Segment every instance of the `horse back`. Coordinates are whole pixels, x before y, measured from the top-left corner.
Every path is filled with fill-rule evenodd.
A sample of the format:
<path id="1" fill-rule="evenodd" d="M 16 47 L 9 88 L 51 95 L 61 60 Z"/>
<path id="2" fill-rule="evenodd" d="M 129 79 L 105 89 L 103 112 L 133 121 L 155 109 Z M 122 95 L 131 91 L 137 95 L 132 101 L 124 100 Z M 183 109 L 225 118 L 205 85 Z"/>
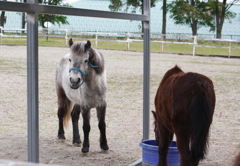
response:
<path id="1" fill-rule="evenodd" d="M 212 117 L 215 105 L 215 96 L 214 87 L 212 81 L 207 77 L 201 74 L 189 72 L 185 73 L 177 66 L 176 66 L 169 70 L 168 70 L 161 81 L 155 97 L 155 104 L 157 116 L 169 130 L 174 131 L 173 124 L 177 124 L 181 123 L 184 124 L 187 120 L 189 107 L 192 101 L 193 97 L 197 95 L 204 99 L 209 104 L 211 108 L 211 112 L 208 116 Z M 212 121 L 212 119 L 209 120 Z"/>

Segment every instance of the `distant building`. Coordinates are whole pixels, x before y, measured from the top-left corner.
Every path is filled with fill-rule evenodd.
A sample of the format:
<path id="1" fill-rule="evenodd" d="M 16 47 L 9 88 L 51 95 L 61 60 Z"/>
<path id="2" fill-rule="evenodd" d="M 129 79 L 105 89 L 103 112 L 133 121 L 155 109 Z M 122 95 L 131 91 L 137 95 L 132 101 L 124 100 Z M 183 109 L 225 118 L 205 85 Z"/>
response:
<path id="1" fill-rule="evenodd" d="M 55 28 L 68 29 L 74 31 L 89 31 L 112 32 L 141 32 L 141 21 L 135 21 L 112 19 L 98 18 L 84 17 L 68 16 L 69 25 L 61 25 L 61 28 L 57 25 L 53 25 L 49 28 Z M 235 4 L 229 9 L 238 15 L 233 19 L 231 20 L 231 24 L 227 19 L 223 26 L 222 34 L 222 38 L 229 39 L 236 39 L 240 40 L 240 4 Z M 70 4 L 74 7 L 99 10 L 110 11 L 108 7 L 110 3 L 110 0 L 80 0 Z M 155 7 L 151 9 L 151 33 L 156 33 L 161 34 L 162 24 L 162 11 L 161 9 L 162 5 L 162 1 L 158 1 Z M 190 27 L 186 26 L 179 25 L 175 25 L 172 19 L 168 18 L 167 21 L 167 34 L 180 34 L 191 35 L 192 33 Z M 16 12 L 6 12 L 7 20 L 5 27 L 8 28 L 21 28 L 21 14 L 17 14 Z M 209 32 L 209 28 L 203 27 L 198 30 L 198 36 L 201 36 L 205 38 L 215 38 L 215 32 Z M 136 11 L 139 13 L 141 11 Z"/>

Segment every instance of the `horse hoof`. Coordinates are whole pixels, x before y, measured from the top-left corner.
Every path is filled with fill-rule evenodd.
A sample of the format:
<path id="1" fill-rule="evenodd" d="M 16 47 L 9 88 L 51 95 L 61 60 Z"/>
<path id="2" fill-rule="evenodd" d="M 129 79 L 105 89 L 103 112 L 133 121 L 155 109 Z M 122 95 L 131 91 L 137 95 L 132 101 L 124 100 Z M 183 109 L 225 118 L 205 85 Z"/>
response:
<path id="1" fill-rule="evenodd" d="M 109 148 L 108 145 L 101 145 L 101 147 L 100 145 L 101 149 L 106 151 L 110 149 Z"/>
<path id="2" fill-rule="evenodd" d="M 66 140 L 62 138 L 58 138 L 57 141 L 60 143 L 64 143 L 65 141 Z"/>
<path id="3" fill-rule="evenodd" d="M 83 152 L 81 153 L 88 153 L 89 152 L 89 148 L 87 147 L 83 147 L 81 151 Z"/>
<path id="4" fill-rule="evenodd" d="M 101 149 L 101 153 L 106 154 L 110 153 L 109 152 L 108 150 Z"/>
<path id="5" fill-rule="evenodd" d="M 66 138 L 64 134 L 61 134 L 57 136 L 58 140 L 60 140 L 64 142 Z"/>
<path id="6" fill-rule="evenodd" d="M 81 147 L 81 143 L 73 143 L 73 146 L 80 147 Z"/>
<path id="7" fill-rule="evenodd" d="M 82 144 L 81 140 L 73 140 L 72 144 L 73 142 L 73 146 L 80 147 L 81 147 L 81 142 Z"/>
<path id="8" fill-rule="evenodd" d="M 58 139 L 57 142 L 60 143 L 65 143 L 65 140 L 61 139 Z"/>
<path id="9" fill-rule="evenodd" d="M 86 153 L 81 152 L 81 156 L 84 157 L 84 156 L 88 156 L 88 152 Z"/>

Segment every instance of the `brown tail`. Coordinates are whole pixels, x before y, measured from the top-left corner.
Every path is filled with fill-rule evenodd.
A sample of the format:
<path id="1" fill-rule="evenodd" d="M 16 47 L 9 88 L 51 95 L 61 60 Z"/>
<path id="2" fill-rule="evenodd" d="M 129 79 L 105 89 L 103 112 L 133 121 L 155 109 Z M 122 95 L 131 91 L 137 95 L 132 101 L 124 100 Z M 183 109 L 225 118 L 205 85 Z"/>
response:
<path id="1" fill-rule="evenodd" d="M 65 106 L 65 110 L 63 120 L 63 125 L 66 130 L 69 126 L 69 122 L 71 118 L 71 116 L 72 106 L 70 102 L 67 102 Z"/>
<path id="2" fill-rule="evenodd" d="M 212 120 L 213 111 L 211 107 L 210 101 L 204 96 L 200 95 L 195 95 L 192 99 L 192 101 L 189 108 L 189 131 L 188 131 L 190 138 L 190 145 L 191 157 L 195 160 L 201 160 L 205 158 L 205 155 L 207 151 L 208 145 L 208 138 L 209 130 Z"/>

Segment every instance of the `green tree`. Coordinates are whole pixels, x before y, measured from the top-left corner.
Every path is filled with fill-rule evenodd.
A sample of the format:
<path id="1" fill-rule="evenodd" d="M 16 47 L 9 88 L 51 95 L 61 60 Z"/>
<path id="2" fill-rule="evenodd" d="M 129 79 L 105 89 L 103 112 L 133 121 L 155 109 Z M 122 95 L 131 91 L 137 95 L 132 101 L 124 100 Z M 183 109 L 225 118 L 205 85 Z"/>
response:
<path id="1" fill-rule="evenodd" d="M 138 10 L 142 11 L 142 15 L 143 13 L 143 0 L 110 0 L 109 10 L 110 9 L 112 11 L 121 11 L 128 12 L 126 11 L 131 10 L 132 13 L 136 13 L 137 9 Z M 157 0 L 151 0 L 151 7 L 155 7 L 155 4 Z M 142 33 L 143 31 L 143 24 L 142 26 Z"/>
<path id="2" fill-rule="evenodd" d="M 58 25 L 65 24 L 69 24 L 69 23 L 66 16 L 58 15 L 41 14 L 39 14 L 38 17 L 38 21 L 39 25 L 43 28 L 46 28 L 44 24 L 45 22 L 49 22 L 54 25 L 57 23 Z M 63 3 L 63 0 L 38 0 L 39 5 L 40 4 L 49 5 L 64 6 L 69 7 L 73 7 L 67 3 Z M 22 19 L 21 23 L 22 25 L 22 29 L 25 29 L 26 20 L 26 16 L 25 13 L 16 13 L 22 15 Z M 26 1 L 28 0 L 24 0 L 24 3 L 28 2 Z"/>
<path id="3" fill-rule="evenodd" d="M 214 27 L 215 28 L 213 20 L 210 14 L 209 13 L 210 7 L 208 3 L 198 0 L 175 0 L 177 1 L 172 1 L 171 3 L 167 5 L 167 7 L 170 13 L 170 18 L 172 18 L 174 20 L 175 24 L 185 25 L 189 25 L 187 26 L 191 27 L 192 33 L 192 35 L 197 35 L 197 30 L 201 27 L 203 26 L 210 27 L 210 31 L 214 31 Z"/>
<path id="4" fill-rule="evenodd" d="M 225 20 L 229 20 L 233 19 L 236 15 L 236 13 L 229 11 L 230 7 L 235 3 L 239 1 L 240 0 L 233 0 L 231 3 L 227 4 L 227 0 L 222 0 L 224 1 L 220 2 L 217 0 L 209 0 L 209 3 L 211 11 L 211 15 L 215 16 L 216 35 L 216 37 L 219 39 L 221 39 L 222 33 L 223 24 Z"/>
<path id="5" fill-rule="evenodd" d="M 39 14 L 38 17 L 39 24 L 42 28 L 46 28 L 44 24 L 45 22 L 49 22 L 54 25 L 57 23 L 58 25 L 65 24 L 69 24 L 68 20 L 67 22 L 67 17 L 62 15 L 58 15 L 44 14 Z M 69 3 L 63 3 L 63 0 L 38 0 L 39 4 L 52 5 L 62 6 L 71 7 L 73 7 L 68 4 Z"/>
<path id="6" fill-rule="evenodd" d="M 6 21 L 5 15 L 5 11 L 1 11 L 0 20 L 0 26 L 3 27 L 4 27 L 4 25 Z M 6 1 L 8 0 L 4 0 L 2 1 Z"/>
<path id="7" fill-rule="evenodd" d="M 112 11 L 122 11 L 126 12 L 130 9 L 132 13 L 136 13 L 137 8 L 138 9 L 142 11 L 143 11 L 143 0 L 110 0 L 109 10 L 110 9 Z M 151 7 L 155 7 L 155 4 L 157 0 L 151 0 Z"/>
<path id="8" fill-rule="evenodd" d="M 5 21 L 5 11 L 2 11 L 0 17 L 0 26 L 3 27 L 4 27 Z"/>
<path id="9" fill-rule="evenodd" d="M 162 11 L 162 34 L 164 34 L 165 35 L 166 33 L 167 17 L 167 0 L 163 0 Z M 164 36 L 163 37 L 165 40 L 165 36 Z"/>

